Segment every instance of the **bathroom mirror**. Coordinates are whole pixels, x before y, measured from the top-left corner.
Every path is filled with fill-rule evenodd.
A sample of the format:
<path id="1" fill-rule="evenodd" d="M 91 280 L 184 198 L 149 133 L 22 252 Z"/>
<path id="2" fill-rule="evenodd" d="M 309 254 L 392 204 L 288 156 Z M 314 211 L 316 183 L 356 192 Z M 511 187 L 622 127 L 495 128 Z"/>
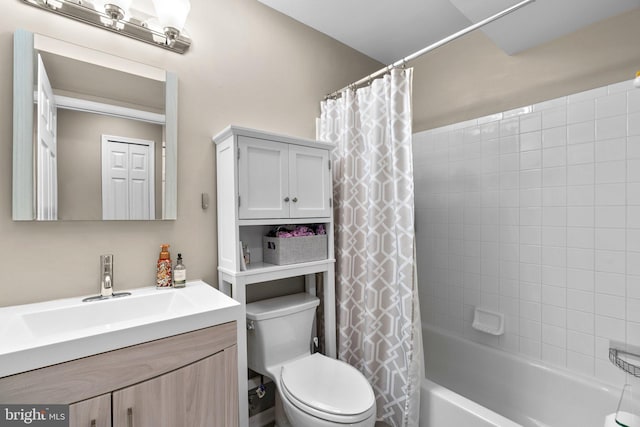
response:
<path id="1" fill-rule="evenodd" d="M 158 68 L 23 30 L 14 32 L 13 183 L 13 220 L 134 220 L 177 219 L 177 75 Z"/>

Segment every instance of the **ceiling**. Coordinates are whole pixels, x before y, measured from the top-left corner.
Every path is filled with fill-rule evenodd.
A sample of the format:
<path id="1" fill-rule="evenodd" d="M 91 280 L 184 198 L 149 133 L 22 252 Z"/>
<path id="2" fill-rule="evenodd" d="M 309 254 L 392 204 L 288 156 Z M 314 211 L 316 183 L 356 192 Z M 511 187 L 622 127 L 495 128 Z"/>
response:
<path id="1" fill-rule="evenodd" d="M 351 47 L 385 64 L 390 64 L 468 26 L 519 2 L 517 0 L 296 0 L 257 0 L 262 3 Z M 577 30 L 590 24 L 635 8 L 640 7 L 640 0 L 537 0 L 523 8 L 486 26 L 482 30 L 494 43 L 508 54 L 512 55 Z"/>

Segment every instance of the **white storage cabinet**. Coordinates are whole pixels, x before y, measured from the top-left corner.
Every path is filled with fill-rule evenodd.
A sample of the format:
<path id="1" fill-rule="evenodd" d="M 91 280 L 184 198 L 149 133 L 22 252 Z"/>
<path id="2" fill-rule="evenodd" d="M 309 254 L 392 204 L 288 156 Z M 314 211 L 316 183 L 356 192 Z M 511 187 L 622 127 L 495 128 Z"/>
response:
<path id="1" fill-rule="evenodd" d="M 330 302 L 335 301 L 335 286 L 331 166 L 330 157 L 331 144 L 234 126 L 230 126 L 212 138 L 216 146 L 217 182 L 218 252 L 219 289 L 238 301 L 244 306 L 246 302 L 246 287 L 252 284 L 298 276 L 304 276 L 306 292 L 316 294 L 316 278 L 321 276 L 324 300 Z M 327 235 L 327 259 L 284 265 L 274 265 L 263 262 L 262 237 L 276 225 L 312 224 L 324 224 Z M 328 356 L 336 358 L 335 303 L 324 304 L 323 315 L 325 336 L 324 349 Z M 241 372 L 246 372 L 246 323 L 238 322 L 238 363 Z M 251 254 L 251 263 L 243 271 L 241 260 L 242 249 L 240 243 L 247 244 Z M 246 425 L 242 416 L 239 425 Z M 247 388 L 247 383 L 238 385 L 242 388 Z"/>

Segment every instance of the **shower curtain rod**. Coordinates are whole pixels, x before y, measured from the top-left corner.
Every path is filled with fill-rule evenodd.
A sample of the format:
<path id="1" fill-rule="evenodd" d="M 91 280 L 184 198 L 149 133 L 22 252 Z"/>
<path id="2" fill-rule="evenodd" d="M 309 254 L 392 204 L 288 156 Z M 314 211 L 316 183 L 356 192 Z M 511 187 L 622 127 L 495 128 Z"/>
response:
<path id="1" fill-rule="evenodd" d="M 471 25 L 424 48 L 397 61 L 343 88 L 325 96 L 325 100 L 338 96 L 344 91 L 352 87 L 356 87 L 390 71 L 395 68 L 403 66 L 408 62 L 436 49 L 483 26 L 507 15 L 537 0 L 524 0 L 475 24 Z"/>

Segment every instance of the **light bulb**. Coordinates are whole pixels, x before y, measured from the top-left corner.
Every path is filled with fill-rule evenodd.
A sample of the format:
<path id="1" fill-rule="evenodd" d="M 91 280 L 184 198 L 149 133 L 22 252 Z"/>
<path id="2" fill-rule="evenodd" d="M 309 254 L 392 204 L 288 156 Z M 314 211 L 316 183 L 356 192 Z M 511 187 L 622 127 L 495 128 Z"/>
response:
<path id="1" fill-rule="evenodd" d="M 165 29 L 165 33 L 167 28 L 179 32 L 183 29 L 187 17 L 190 10 L 190 4 L 189 0 L 153 0 L 154 7 L 160 23 Z"/>

